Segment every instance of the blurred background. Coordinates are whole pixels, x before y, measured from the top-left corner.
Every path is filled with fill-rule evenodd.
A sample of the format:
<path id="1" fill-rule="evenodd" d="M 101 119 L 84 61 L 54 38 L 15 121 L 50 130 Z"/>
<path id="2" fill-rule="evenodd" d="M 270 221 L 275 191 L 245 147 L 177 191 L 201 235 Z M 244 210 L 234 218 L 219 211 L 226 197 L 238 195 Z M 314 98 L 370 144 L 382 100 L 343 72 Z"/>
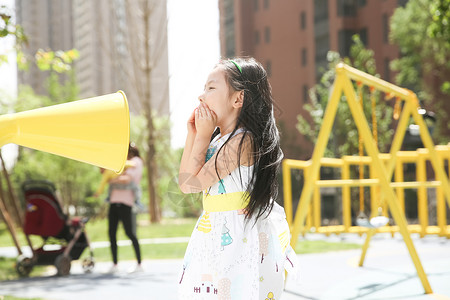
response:
<path id="1" fill-rule="evenodd" d="M 361 70 L 416 92 L 428 117 L 429 127 L 436 145 L 450 142 L 449 114 L 450 110 L 450 56 L 449 0 L 311 0 L 293 1 L 257 0 L 48 0 L 0 0 L 0 113 L 9 113 L 111 93 L 122 90 L 127 94 L 131 112 L 131 137 L 141 150 L 146 166 L 143 201 L 148 208 L 149 220 L 155 224 L 167 217 L 196 217 L 201 209 L 197 196 L 179 194 L 176 179 L 186 131 L 185 121 L 196 106 L 207 75 L 220 58 L 239 56 L 253 56 L 264 65 L 269 75 L 275 101 L 275 114 L 282 137 L 282 147 L 286 158 L 310 159 L 334 77 L 334 66 L 341 60 Z M 14 188 L 19 199 L 21 183 L 29 179 L 47 179 L 55 182 L 67 211 L 71 214 L 97 215 L 102 202 L 91 197 L 101 179 L 97 168 L 44 153 L 8 145 L 1 149 Z M 358 139 L 355 126 L 348 109 L 341 107 L 327 150 L 327 156 L 337 157 L 358 153 Z M 389 95 L 379 95 L 377 111 L 380 150 L 388 151 L 395 128 L 395 101 L 390 101 Z M 412 122 L 402 147 L 409 150 L 423 147 Z"/>

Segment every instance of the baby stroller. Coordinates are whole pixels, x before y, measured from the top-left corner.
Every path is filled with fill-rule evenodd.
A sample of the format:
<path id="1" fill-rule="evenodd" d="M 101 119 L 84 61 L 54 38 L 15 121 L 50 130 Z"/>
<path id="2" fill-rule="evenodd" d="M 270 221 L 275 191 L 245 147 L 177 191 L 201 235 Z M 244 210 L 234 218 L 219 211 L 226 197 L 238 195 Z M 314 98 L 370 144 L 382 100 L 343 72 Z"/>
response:
<path id="1" fill-rule="evenodd" d="M 16 266 L 16 270 L 20 276 L 28 276 L 32 269 L 36 265 L 50 265 L 54 264 L 56 266 L 58 275 L 69 275 L 72 260 L 78 260 L 86 247 L 90 248 L 90 257 L 83 260 L 82 265 L 85 272 L 91 271 L 94 266 L 93 252 L 90 246 L 88 238 L 84 228 L 88 220 L 87 218 L 83 219 L 77 218 L 69 219 L 63 212 L 60 204 L 55 194 L 56 189 L 53 183 L 46 181 L 26 181 L 22 186 L 22 190 L 24 195 L 26 206 L 26 210 L 24 226 L 24 233 L 27 235 L 40 235 L 43 239 L 43 245 L 39 248 L 32 248 L 33 258 L 19 256 Z M 56 242 L 56 244 L 46 244 L 49 239 Z"/>

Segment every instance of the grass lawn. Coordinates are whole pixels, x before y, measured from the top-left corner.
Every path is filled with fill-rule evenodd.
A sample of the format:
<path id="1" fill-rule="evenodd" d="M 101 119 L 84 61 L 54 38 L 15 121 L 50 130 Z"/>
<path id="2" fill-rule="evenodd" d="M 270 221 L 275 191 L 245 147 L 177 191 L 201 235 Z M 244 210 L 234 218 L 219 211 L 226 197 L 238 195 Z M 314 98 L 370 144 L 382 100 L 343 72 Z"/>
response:
<path id="1" fill-rule="evenodd" d="M 318 253 L 334 251 L 338 251 L 355 249 L 359 249 L 363 246 L 355 243 L 339 242 L 329 242 L 321 240 L 316 240 L 314 241 L 299 241 L 296 246 L 295 251 L 298 254 Z"/>
<path id="2" fill-rule="evenodd" d="M 140 245 L 142 258 L 143 260 L 152 259 L 172 259 L 183 258 L 187 245 L 187 243 L 175 243 L 171 244 L 146 244 Z M 130 244 L 129 246 L 123 246 L 118 248 L 118 261 L 131 260 L 135 260 L 136 258 L 133 248 Z M 98 248 L 94 249 L 94 257 L 96 262 L 112 261 L 111 254 L 109 246 L 108 248 Z M 81 258 L 88 257 L 89 253 L 88 251 L 85 251 Z"/>
<path id="3" fill-rule="evenodd" d="M 197 219 L 165 219 L 159 224 L 151 224 L 148 220 L 148 215 L 138 215 L 138 239 L 169 237 L 189 237 L 194 229 Z M 187 243 L 175 243 L 171 244 L 145 244 L 141 245 L 143 259 L 183 258 Z M 295 249 L 298 254 L 313 253 L 354 249 L 362 248 L 361 245 L 343 242 L 330 242 L 320 240 L 316 241 L 299 241 Z M 106 219 L 99 219 L 88 222 L 86 226 L 86 231 L 91 242 L 108 241 L 107 229 L 108 225 Z M 4 224 L 0 224 L 0 246 L 13 246 L 12 240 Z M 95 261 L 107 261 L 111 260 L 109 248 L 98 248 L 94 249 Z M 119 247 L 119 259 L 122 260 L 134 259 L 134 253 L 131 246 Z M 129 240 L 120 224 L 117 234 L 117 240 Z M 24 234 L 19 230 L 17 230 L 19 241 L 22 246 L 27 245 Z M 32 242 L 35 247 L 42 243 L 42 239 L 38 236 L 31 236 Z M 83 256 L 88 254 L 86 250 Z"/>
<path id="4" fill-rule="evenodd" d="M 141 215 L 138 216 L 138 229 L 137 233 L 139 239 L 146 238 L 178 237 L 189 237 L 193 230 L 197 220 L 195 219 L 165 219 L 159 224 L 151 224 L 148 220 L 148 215 Z M 89 221 L 86 225 L 86 231 L 89 237 L 90 241 L 108 241 L 108 226 L 107 219 L 97 220 Z M 127 240 L 128 238 L 125 233 L 121 224 L 119 227 L 117 234 L 117 240 Z"/>
<path id="5" fill-rule="evenodd" d="M 16 262 L 16 258 L 10 258 L 0 257 L 0 281 L 9 280 L 13 280 L 18 279 L 18 275 L 15 268 Z M 30 274 L 30 277 L 36 276 L 42 274 L 45 270 L 46 266 L 38 266 L 34 267 Z"/>

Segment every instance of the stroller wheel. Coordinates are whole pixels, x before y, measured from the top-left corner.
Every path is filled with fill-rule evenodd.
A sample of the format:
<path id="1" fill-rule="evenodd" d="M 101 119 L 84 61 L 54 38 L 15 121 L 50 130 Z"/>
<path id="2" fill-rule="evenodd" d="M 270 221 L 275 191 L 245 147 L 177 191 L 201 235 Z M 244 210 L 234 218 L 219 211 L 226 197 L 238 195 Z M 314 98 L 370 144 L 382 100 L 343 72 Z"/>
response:
<path id="1" fill-rule="evenodd" d="M 85 273 L 90 273 L 93 269 L 95 265 L 95 262 L 93 257 L 90 257 L 83 259 L 82 263 L 82 267 Z"/>
<path id="2" fill-rule="evenodd" d="M 65 276 L 69 274 L 70 273 L 71 265 L 71 257 L 69 256 L 65 256 L 64 254 L 60 254 L 62 255 L 57 256 L 55 261 L 55 265 L 57 269 L 57 275 L 60 276 Z"/>
<path id="3" fill-rule="evenodd" d="M 21 255 L 20 255 L 17 260 L 16 266 L 16 270 L 18 273 L 20 277 L 28 277 L 33 268 L 33 263 L 31 258 Z"/>

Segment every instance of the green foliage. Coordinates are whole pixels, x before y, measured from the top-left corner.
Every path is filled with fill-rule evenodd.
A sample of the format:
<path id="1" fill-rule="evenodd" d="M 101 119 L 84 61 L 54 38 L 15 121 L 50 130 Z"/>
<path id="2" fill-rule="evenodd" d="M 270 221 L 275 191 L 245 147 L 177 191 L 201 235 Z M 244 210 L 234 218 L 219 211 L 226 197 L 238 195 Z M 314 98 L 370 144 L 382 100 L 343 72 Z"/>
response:
<path id="1" fill-rule="evenodd" d="M 390 29 L 390 38 L 393 43 L 399 46 L 401 54 L 400 58 L 392 62 L 391 67 L 397 74 L 395 80 L 397 84 L 413 90 L 423 102 L 424 107 L 436 113 L 437 123 L 433 135 L 437 142 L 449 142 L 448 138 L 443 131 L 450 130 L 448 119 L 449 115 L 443 107 L 444 102 L 450 101 L 450 28 L 449 20 L 450 12 L 450 0 L 410 0 L 405 7 L 398 7 L 391 18 Z"/>
<path id="2" fill-rule="evenodd" d="M 36 64 L 40 70 L 45 71 L 52 70 L 58 73 L 64 73 L 72 69 L 71 65 L 75 60 L 79 58 L 79 53 L 76 49 L 72 49 L 68 51 L 45 51 L 40 49 L 36 52 L 35 57 Z"/>
<path id="3" fill-rule="evenodd" d="M 25 111 L 42 107 L 48 106 L 53 104 L 49 97 L 35 94 L 33 90 L 30 86 L 20 85 L 18 91 L 18 95 L 16 100 L 13 104 L 14 111 L 18 112 Z"/>
<path id="4" fill-rule="evenodd" d="M 22 46 L 27 43 L 27 38 L 21 26 L 14 23 L 14 21 L 12 17 L 13 13 L 11 9 L 4 5 L 0 5 L 0 39 L 14 38 L 14 49 L 17 54 L 17 59 L 18 63 L 24 62 L 23 57 Z M 3 52 L 0 56 L 0 66 L 3 64 L 8 62 L 8 54 Z"/>
<path id="5" fill-rule="evenodd" d="M 44 51 L 40 48 L 35 55 L 35 62 L 38 68 L 42 71 L 50 71 L 49 77 L 47 79 L 47 89 L 50 98 L 54 104 L 68 102 L 76 100 L 79 90 L 77 85 L 74 71 L 72 67 L 73 62 L 79 58 L 79 53 L 75 48 L 67 51 Z"/>
<path id="6" fill-rule="evenodd" d="M 327 56 L 329 64 L 329 69 L 325 71 L 319 83 L 310 90 L 310 94 L 311 103 L 305 104 L 304 109 L 310 114 L 306 118 L 300 115 L 298 117 L 297 129 L 313 143 L 316 143 L 330 94 L 333 86 L 335 75 L 335 66 L 343 60 L 346 64 L 351 65 L 362 71 L 373 75 L 379 77 L 376 73 L 376 68 L 373 51 L 365 48 L 358 36 L 353 36 L 353 44 L 350 50 L 350 58 L 346 58 L 342 59 L 338 53 L 330 51 Z M 325 151 L 325 156 L 330 157 L 340 157 L 344 155 L 353 155 L 358 153 L 359 137 L 357 129 L 349 108 L 345 100 L 345 96 L 341 96 L 341 100 L 339 103 L 333 130 L 330 134 L 330 140 Z M 377 103 L 376 112 L 378 132 L 383 132 L 378 137 L 379 147 L 381 151 L 386 151 L 393 134 L 391 127 L 392 119 L 392 108 L 381 98 L 379 93 L 376 91 Z M 364 108 L 364 112 L 369 124 L 372 124 L 371 119 L 371 106 L 369 92 L 367 88 L 363 88 Z"/>
<path id="7" fill-rule="evenodd" d="M 27 42 L 27 38 L 24 33 L 23 28 L 19 25 L 14 24 L 13 20 L 11 16 L 13 15 L 13 11 L 9 8 L 4 5 L 0 5 L 0 39 L 10 37 L 14 37 L 16 44 L 16 51 L 21 53 L 20 48 L 21 45 Z M 7 55 L 1 53 L 0 58 L 0 64 L 7 62 Z"/>
<path id="8" fill-rule="evenodd" d="M 432 0 L 430 6 L 430 12 L 432 16 L 432 20 L 427 29 L 428 36 L 440 40 L 442 40 L 444 45 L 447 50 L 450 50 L 450 0 Z"/>
<path id="9" fill-rule="evenodd" d="M 402 54 L 400 58 L 392 62 L 392 69 L 398 72 L 396 79 L 396 83 L 409 88 L 416 92 L 422 91 L 421 78 L 423 71 L 427 71 L 431 66 L 427 63 L 422 66 L 423 55 L 432 56 L 433 52 L 437 50 L 438 46 L 433 40 L 427 38 L 427 28 L 426 24 L 430 24 L 431 16 L 428 9 L 428 0 L 412 0 L 404 7 L 397 8 L 391 18 L 390 25 L 390 37 L 391 41 L 398 45 Z M 424 43 L 429 43 L 429 47 L 424 47 L 420 46 Z"/>
<path id="10" fill-rule="evenodd" d="M 4 5 L 0 5 L 0 38 L 3 38 L 9 36 L 14 36 L 19 44 L 27 41 L 25 34 L 24 36 L 23 28 L 19 25 L 14 24 L 14 23 L 11 16 L 13 15 L 13 11 L 9 8 Z"/>
<path id="11" fill-rule="evenodd" d="M 49 96 L 53 104 L 63 103 L 78 100 L 78 96 L 79 90 L 78 86 L 76 82 L 75 73 L 73 69 L 70 69 L 67 73 L 62 76 L 58 73 L 52 72 L 47 79 L 47 85 Z"/>

